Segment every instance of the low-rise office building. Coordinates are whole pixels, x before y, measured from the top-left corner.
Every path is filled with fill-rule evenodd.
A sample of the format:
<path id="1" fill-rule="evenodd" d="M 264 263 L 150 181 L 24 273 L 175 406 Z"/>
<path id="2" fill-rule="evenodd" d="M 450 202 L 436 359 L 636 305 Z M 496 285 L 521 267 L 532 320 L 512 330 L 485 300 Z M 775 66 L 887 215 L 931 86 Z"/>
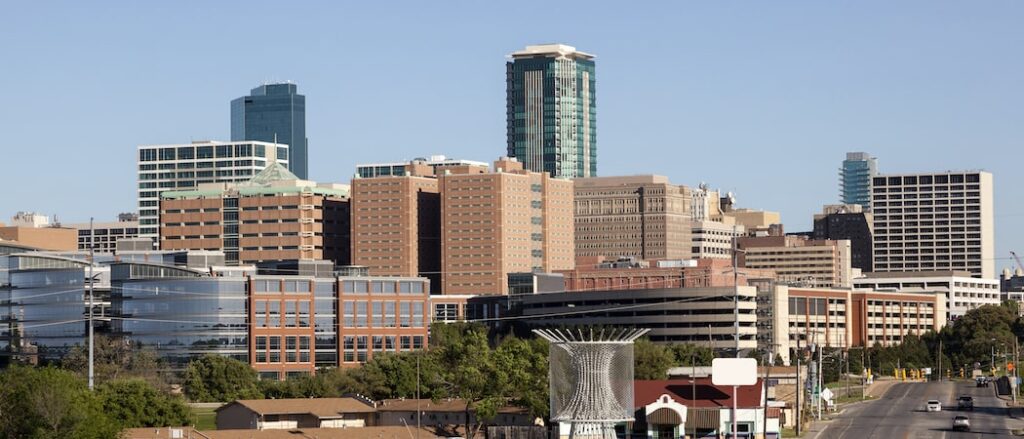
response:
<path id="1" fill-rule="evenodd" d="M 137 213 L 123 213 L 118 215 L 118 221 L 112 222 L 102 222 L 67 224 L 66 226 L 77 230 L 78 236 L 78 251 L 89 251 L 90 247 L 97 253 L 115 253 L 117 241 L 125 239 L 134 239 L 139 237 L 139 225 Z"/>
<path id="2" fill-rule="evenodd" d="M 288 260 L 330 260 L 339 265 L 349 265 L 349 206 L 347 185 L 323 184 L 299 179 L 279 163 L 271 163 L 252 178 L 240 183 L 217 183 L 201 184 L 194 190 L 162 192 L 160 199 L 160 247 L 164 250 L 224 250 L 228 265 L 257 264 L 267 261 Z"/>
<path id="3" fill-rule="evenodd" d="M 877 342 L 883 345 L 899 344 L 907 334 L 919 336 L 929 331 L 939 331 L 946 323 L 943 296 L 925 292 L 903 293 L 881 291 L 822 288 L 783 287 L 778 287 L 777 313 L 788 316 L 787 332 L 790 347 L 795 347 L 798 339 L 804 344 L 811 343 L 837 348 L 873 345 Z"/>
<path id="4" fill-rule="evenodd" d="M 0 241 L 12 241 L 22 245 L 52 251 L 74 251 L 78 248 L 77 241 L 77 231 L 73 228 L 53 226 L 34 227 L 13 225 L 11 226 L 0 226 Z"/>
<path id="5" fill-rule="evenodd" d="M 984 305 L 998 305 L 1000 301 L 999 281 L 995 279 L 985 279 L 973 277 L 971 273 L 964 271 L 921 271 L 917 272 L 883 272 L 865 273 L 863 277 L 853 279 L 854 288 L 903 293 L 930 293 L 945 297 L 945 306 L 949 320 L 961 317 L 968 311 Z"/>
<path id="6" fill-rule="evenodd" d="M 818 287 L 851 287 L 853 274 L 851 265 L 850 240 L 811 240 L 796 236 L 780 236 L 746 237 L 737 239 L 737 245 L 740 251 L 737 257 L 742 267 L 774 270 L 780 282 L 795 283 Z"/>

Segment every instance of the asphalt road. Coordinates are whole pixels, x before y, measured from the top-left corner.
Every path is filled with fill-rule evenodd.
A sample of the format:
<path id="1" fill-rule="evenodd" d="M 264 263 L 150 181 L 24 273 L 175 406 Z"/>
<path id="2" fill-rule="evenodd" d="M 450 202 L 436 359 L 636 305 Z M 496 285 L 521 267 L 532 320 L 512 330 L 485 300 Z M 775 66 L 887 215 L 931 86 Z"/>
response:
<path id="1" fill-rule="evenodd" d="M 857 404 L 846 409 L 830 423 L 817 437 L 822 438 L 846 438 L 913 439 L 994 438 L 1011 437 L 1010 428 L 1021 428 L 1021 422 L 1008 417 L 1004 403 L 996 397 L 992 387 L 977 388 L 973 382 L 933 382 L 929 383 L 899 383 L 894 385 L 878 400 Z M 952 418 L 960 413 L 969 417 L 971 424 L 971 432 L 955 432 L 951 430 Z M 956 411 L 956 398 L 960 395 L 974 396 L 975 407 L 973 411 Z M 926 400 L 937 399 L 943 404 L 942 412 L 924 412 Z"/>

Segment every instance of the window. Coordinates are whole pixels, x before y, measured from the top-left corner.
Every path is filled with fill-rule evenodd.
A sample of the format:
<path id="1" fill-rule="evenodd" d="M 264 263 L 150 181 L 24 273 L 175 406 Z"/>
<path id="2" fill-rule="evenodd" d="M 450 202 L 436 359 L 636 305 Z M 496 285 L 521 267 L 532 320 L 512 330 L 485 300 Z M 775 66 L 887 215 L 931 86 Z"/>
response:
<path id="1" fill-rule="evenodd" d="M 274 363 L 278 363 L 281 361 L 280 352 L 280 336 L 270 336 L 269 339 L 269 362 Z"/>
<path id="2" fill-rule="evenodd" d="M 210 159 L 214 157 L 213 152 L 213 146 L 201 146 L 196 148 L 196 159 Z"/>

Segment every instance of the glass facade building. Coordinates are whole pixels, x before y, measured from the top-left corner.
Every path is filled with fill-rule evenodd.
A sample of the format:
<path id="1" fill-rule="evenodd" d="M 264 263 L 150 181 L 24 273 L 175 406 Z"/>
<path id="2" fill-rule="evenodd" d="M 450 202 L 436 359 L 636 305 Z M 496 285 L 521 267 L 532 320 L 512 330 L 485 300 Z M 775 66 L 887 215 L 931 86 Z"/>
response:
<path id="1" fill-rule="evenodd" d="M 154 349 L 158 356 L 166 360 L 172 369 L 181 369 L 193 358 L 207 354 L 221 355 L 248 362 L 248 280 L 243 277 L 210 277 L 206 271 L 159 264 L 132 262 L 113 264 L 111 268 L 111 298 L 113 306 L 112 335 L 126 337 L 139 344 Z"/>
<path id="2" fill-rule="evenodd" d="M 878 174 L 877 167 L 877 159 L 864 152 L 853 152 L 847 154 L 840 170 L 840 200 L 842 204 L 854 204 L 861 205 L 866 211 L 871 209 L 871 186 L 872 178 Z"/>
<path id="3" fill-rule="evenodd" d="M 569 178 L 597 176 L 596 115 L 596 89 L 594 56 L 578 51 L 574 47 L 557 44 L 530 46 L 512 54 L 506 70 L 507 100 L 507 155 L 519 159 L 529 171 L 548 172 L 551 176 Z"/>
<path id="4" fill-rule="evenodd" d="M 169 190 L 186 191 L 196 190 L 199 184 L 247 181 L 274 162 L 287 165 L 289 150 L 288 145 L 253 141 L 235 142 L 198 141 L 190 144 L 164 145 L 139 145 L 137 166 L 138 178 L 138 236 L 159 240 L 159 202 L 161 193 Z"/>
<path id="5" fill-rule="evenodd" d="M 291 156 L 287 168 L 301 179 L 308 179 L 308 140 L 306 136 L 305 111 L 305 96 L 297 93 L 297 85 L 292 83 L 276 83 L 262 85 L 251 90 L 251 95 L 234 99 L 231 103 L 231 141 L 248 140 L 283 143 L 290 146 Z"/>
<path id="6" fill-rule="evenodd" d="M 43 362 L 60 360 L 74 345 L 84 345 L 87 331 L 87 278 L 89 262 L 60 254 L 33 251 L 18 253 L 0 251 L 0 270 L 5 273 L 0 281 L 0 342 L 5 362 L 13 356 L 32 357 Z M 109 296 L 108 272 L 105 267 L 94 267 L 93 274 L 96 283 L 94 287 L 97 322 L 97 330 L 102 332 L 104 325 L 100 316 L 105 314 Z"/>

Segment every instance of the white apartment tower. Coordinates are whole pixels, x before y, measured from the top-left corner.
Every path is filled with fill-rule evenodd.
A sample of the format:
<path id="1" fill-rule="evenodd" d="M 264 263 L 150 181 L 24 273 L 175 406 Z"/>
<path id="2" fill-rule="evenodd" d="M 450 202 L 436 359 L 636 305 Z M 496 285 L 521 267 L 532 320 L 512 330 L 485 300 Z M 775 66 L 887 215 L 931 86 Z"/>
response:
<path id="1" fill-rule="evenodd" d="M 976 278 L 992 279 L 996 277 L 994 259 L 993 178 L 991 173 L 980 171 L 941 172 L 943 173 L 878 175 L 872 180 L 871 209 L 874 214 L 873 225 L 873 268 L 875 272 L 910 271 L 966 271 Z"/>
<path id="2" fill-rule="evenodd" d="M 254 141 L 219 142 L 215 141 L 197 141 L 190 144 L 158 145 L 138 146 L 138 188 L 139 236 L 159 241 L 159 198 L 161 192 L 170 190 L 185 191 L 197 188 L 199 184 L 246 181 L 272 163 L 279 162 L 288 166 L 288 145 Z"/>

